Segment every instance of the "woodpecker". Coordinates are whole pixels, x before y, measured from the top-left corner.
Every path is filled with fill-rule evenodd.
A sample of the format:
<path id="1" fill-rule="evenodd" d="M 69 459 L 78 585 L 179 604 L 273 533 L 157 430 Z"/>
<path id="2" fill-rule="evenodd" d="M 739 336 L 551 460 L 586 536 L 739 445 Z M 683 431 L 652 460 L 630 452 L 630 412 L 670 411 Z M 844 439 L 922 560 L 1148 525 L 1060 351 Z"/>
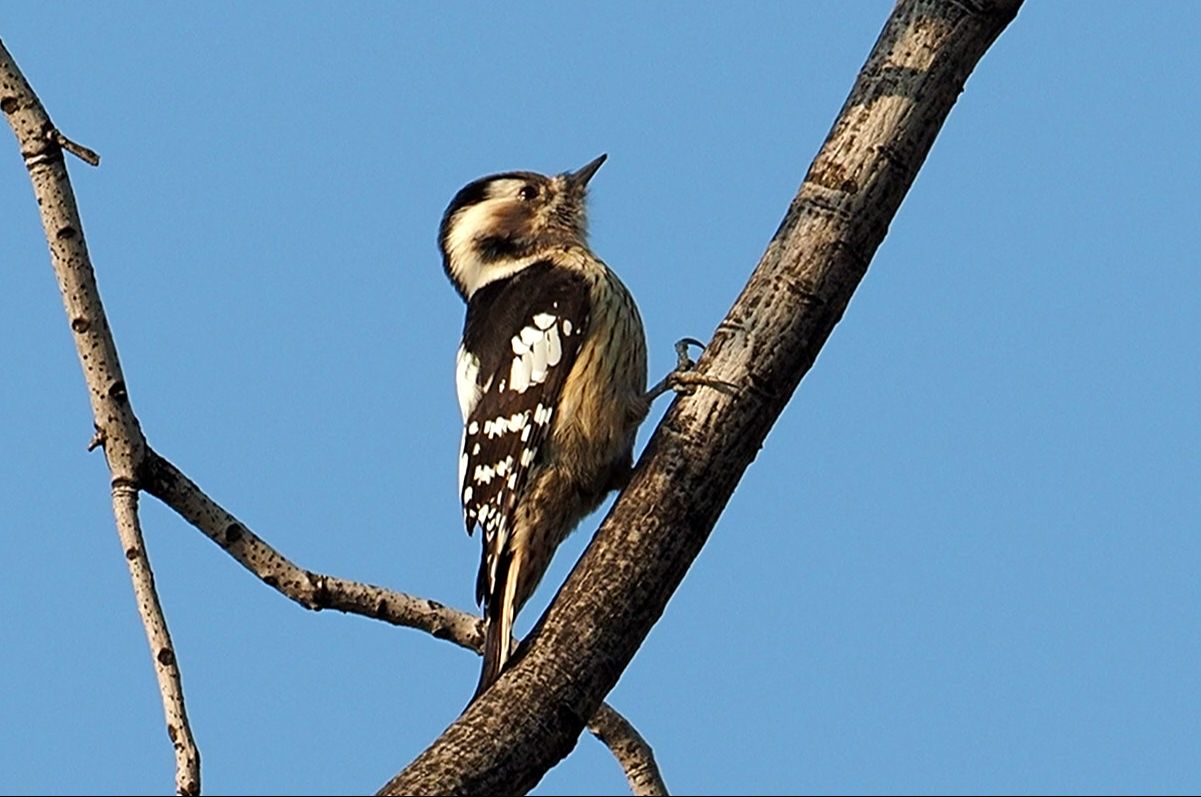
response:
<path id="1" fill-rule="evenodd" d="M 498 678 L 510 657 L 514 619 L 535 590 L 561 541 L 613 490 L 623 487 L 630 475 L 636 430 L 647 414 L 654 393 L 647 393 L 647 355 L 643 324 L 633 298 L 616 274 L 590 250 L 586 238 L 586 193 L 588 183 L 607 157 L 602 155 L 576 171 L 550 176 L 524 171 L 495 174 L 470 182 L 453 197 L 443 216 L 438 237 L 445 271 L 467 307 L 461 344 L 457 352 L 456 388 L 464 425 L 459 459 L 459 493 L 468 534 L 480 527 L 482 550 L 475 592 L 487 625 L 484 660 L 476 698 Z"/>

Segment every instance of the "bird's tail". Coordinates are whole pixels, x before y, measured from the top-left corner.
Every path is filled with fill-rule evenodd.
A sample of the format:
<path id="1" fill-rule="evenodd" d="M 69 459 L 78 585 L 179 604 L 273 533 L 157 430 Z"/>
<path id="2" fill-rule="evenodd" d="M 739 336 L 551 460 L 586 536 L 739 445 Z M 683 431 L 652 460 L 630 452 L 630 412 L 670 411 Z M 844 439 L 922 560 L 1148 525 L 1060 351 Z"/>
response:
<path id="1" fill-rule="evenodd" d="M 480 677 L 472 702 L 485 692 L 500 676 L 512 653 L 511 645 L 515 612 L 515 590 L 519 567 L 519 557 L 501 563 L 497 575 L 498 583 L 486 604 L 485 615 L 486 625 L 483 664 Z"/>
<path id="2" fill-rule="evenodd" d="M 497 622 L 492 618 L 488 618 L 486 625 L 485 647 L 483 657 L 483 664 L 478 684 L 472 698 L 473 702 L 489 688 L 499 677 L 508 656 L 507 645 L 502 644 L 502 638 L 507 637 L 507 633 L 502 634 L 501 623 Z"/>

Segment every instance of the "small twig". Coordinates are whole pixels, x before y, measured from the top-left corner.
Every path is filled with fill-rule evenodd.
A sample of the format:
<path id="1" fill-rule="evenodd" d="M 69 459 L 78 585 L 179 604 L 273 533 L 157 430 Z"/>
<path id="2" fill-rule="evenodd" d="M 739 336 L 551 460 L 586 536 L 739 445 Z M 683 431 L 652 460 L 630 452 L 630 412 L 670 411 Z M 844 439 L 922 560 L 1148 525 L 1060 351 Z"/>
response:
<path id="1" fill-rule="evenodd" d="M 175 749 L 176 765 L 176 790 L 178 795 L 200 795 L 200 756 L 187 719 L 180 673 L 163 612 L 155 590 L 153 574 L 145 548 L 138 515 L 138 491 L 133 485 L 115 482 L 112 493 L 114 513 L 120 540 L 122 544 L 133 584 L 135 597 L 146 633 L 163 702 L 168 733 Z"/>
<path id="2" fill-rule="evenodd" d="M 298 567 L 209 497 L 179 469 L 148 447 L 140 482 L 143 489 L 160 500 L 213 541 L 260 580 L 293 601 L 311 610 L 331 609 L 373 618 L 395 625 L 417 629 L 481 654 L 483 649 L 483 623 L 478 617 L 439 603 L 381 587 L 317 573 Z M 603 704 L 588 726 L 592 733 L 609 748 L 622 767 L 635 795 L 661 795 L 667 793 L 650 747 L 627 720 L 607 704 Z"/>
<path id="3" fill-rule="evenodd" d="M 54 142 L 64 149 L 94 167 L 99 167 L 101 158 L 97 152 L 70 139 L 57 128 L 51 128 L 46 134 L 48 139 Z"/>

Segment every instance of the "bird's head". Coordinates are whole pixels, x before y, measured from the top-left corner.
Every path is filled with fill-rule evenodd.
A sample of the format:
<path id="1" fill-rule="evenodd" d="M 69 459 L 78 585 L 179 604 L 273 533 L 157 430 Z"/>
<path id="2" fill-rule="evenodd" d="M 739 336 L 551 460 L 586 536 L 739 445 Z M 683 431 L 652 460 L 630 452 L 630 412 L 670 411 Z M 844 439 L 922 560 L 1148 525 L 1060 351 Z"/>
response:
<path id="1" fill-rule="evenodd" d="M 465 300 L 486 284 L 513 274 L 556 247 L 584 244 L 586 235 L 586 192 L 588 182 L 607 158 L 602 155 L 577 170 L 553 176 L 521 171 L 501 173 L 480 178 L 463 187 L 450 202 L 441 221 L 439 243 L 446 273 Z"/>

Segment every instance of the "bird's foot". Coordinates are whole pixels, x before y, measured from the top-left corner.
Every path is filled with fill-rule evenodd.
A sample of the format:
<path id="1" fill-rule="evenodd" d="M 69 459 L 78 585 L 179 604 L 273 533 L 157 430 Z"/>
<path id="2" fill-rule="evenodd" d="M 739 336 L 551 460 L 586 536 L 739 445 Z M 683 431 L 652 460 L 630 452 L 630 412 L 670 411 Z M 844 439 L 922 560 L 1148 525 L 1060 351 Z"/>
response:
<path id="1" fill-rule="evenodd" d="M 693 338 L 684 338 L 676 342 L 677 367 L 646 393 L 645 398 L 648 404 L 661 395 L 669 391 L 686 395 L 692 395 L 699 386 L 711 387 L 731 396 L 738 391 L 735 384 L 696 373 L 694 369 L 696 364 L 690 357 L 690 347 L 694 346 L 703 350 L 705 347 L 703 343 Z"/>

